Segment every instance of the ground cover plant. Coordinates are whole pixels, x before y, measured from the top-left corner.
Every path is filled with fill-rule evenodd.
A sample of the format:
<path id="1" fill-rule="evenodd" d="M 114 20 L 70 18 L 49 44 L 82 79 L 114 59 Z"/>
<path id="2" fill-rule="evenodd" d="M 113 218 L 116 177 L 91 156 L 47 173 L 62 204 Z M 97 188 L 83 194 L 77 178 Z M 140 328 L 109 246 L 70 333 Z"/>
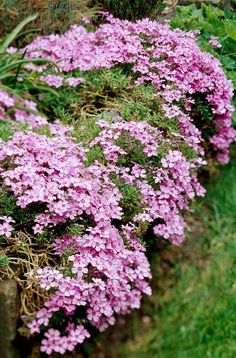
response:
<path id="1" fill-rule="evenodd" d="M 145 301 L 141 315 L 135 312 L 128 327 L 126 341 L 123 336 L 118 340 L 113 339 L 114 344 L 108 348 L 105 342 L 112 339 L 112 331 L 108 336 L 97 338 L 97 346 L 104 355 L 118 357 L 144 357 L 148 356 L 186 358 L 193 356 L 197 358 L 205 356 L 231 358 L 235 356 L 235 321 L 234 317 L 235 305 L 235 214 L 235 197 L 236 193 L 235 178 L 236 172 L 235 153 L 232 157 L 232 162 L 222 169 L 220 175 L 209 183 L 207 187 L 207 195 L 195 211 L 196 215 L 192 221 L 192 231 L 184 244 L 172 252 L 170 249 L 162 254 L 165 267 L 158 256 L 153 265 L 153 286 L 155 287 L 157 281 L 162 282 L 163 286 L 157 284 L 152 297 Z M 86 352 L 92 357 L 96 356 L 94 347 L 87 345 Z M 120 331 L 124 331 L 120 325 Z"/>
<path id="2" fill-rule="evenodd" d="M 172 30 L 168 24 L 162 24 L 146 19 L 134 23 L 105 14 L 105 22 L 92 32 L 81 26 L 74 25 L 67 33 L 39 37 L 18 52 L 7 39 L 2 48 L 2 58 L 7 60 L 6 68 L 14 71 L 2 80 L 1 97 L 2 139 L 0 149 L 1 171 L 1 264 L 3 273 L 17 279 L 21 287 L 22 318 L 31 334 L 38 334 L 41 340 L 41 351 L 48 354 L 72 351 L 89 336 L 94 327 L 101 331 L 114 324 L 117 317 L 139 307 L 143 293 L 151 295 L 149 281 L 151 274 L 147 257 L 162 239 L 179 246 L 183 241 L 188 227 L 185 216 L 196 196 L 202 196 L 206 193 L 197 176 L 198 171 L 208 163 L 226 163 L 229 159 L 229 147 L 236 137 L 231 123 L 233 87 L 226 77 L 219 60 L 200 49 L 195 38 L 197 33 Z M 18 107 L 17 87 L 22 92 L 24 108 Z M 20 55 L 23 67 L 9 64 L 12 59 Z M 28 86 L 28 76 L 33 77 L 37 86 Z M 17 264 L 19 268 L 16 274 L 10 264 Z"/>

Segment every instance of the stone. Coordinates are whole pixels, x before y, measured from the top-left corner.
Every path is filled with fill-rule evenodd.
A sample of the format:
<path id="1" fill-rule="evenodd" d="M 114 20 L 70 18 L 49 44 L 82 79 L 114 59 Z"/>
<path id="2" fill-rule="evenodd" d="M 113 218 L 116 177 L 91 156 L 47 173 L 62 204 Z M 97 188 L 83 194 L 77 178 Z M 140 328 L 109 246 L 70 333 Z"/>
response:
<path id="1" fill-rule="evenodd" d="M 20 312 L 20 307 L 18 291 L 17 284 L 15 280 L 11 279 L 7 279 L 0 282 L 0 358 L 19 358 L 20 354 L 14 346 L 14 340 L 16 336 L 17 328 L 17 323 L 19 318 Z"/>

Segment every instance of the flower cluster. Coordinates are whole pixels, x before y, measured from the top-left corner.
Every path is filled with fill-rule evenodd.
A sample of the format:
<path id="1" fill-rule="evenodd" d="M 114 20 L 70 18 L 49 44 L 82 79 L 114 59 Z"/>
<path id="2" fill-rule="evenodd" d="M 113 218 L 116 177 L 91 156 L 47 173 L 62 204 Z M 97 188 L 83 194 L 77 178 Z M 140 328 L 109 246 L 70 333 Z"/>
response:
<path id="1" fill-rule="evenodd" d="M 76 325 L 70 324 L 67 328 L 67 336 L 61 336 L 60 331 L 52 328 L 48 329 L 43 340 L 42 339 L 41 351 L 49 355 L 55 352 L 56 353 L 64 354 L 67 351 L 73 351 L 77 344 L 83 343 L 84 339 L 90 337 L 89 332 L 81 325 Z M 34 327 L 34 332 L 40 332 L 40 330 L 36 328 L 37 326 L 36 320 L 30 324 L 32 331 Z"/>
<path id="2" fill-rule="evenodd" d="M 12 223 L 13 224 L 15 222 L 11 217 L 1 216 L 0 219 L 1 222 L 0 227 L 0 235 L 2 235 L 6 237 L 10 237 L 12 233 L 13 229 Z"/>
<path id="3" fill-rule="evenodd" d="M 188 209 L 188 200 L 193 198 L 197 195 L 203 195 L 204 191 L 197 180 L 195 174 L 191 174 L 191 170 L 196 168 L 195 164 L 187 161 L 180 151 L 174 150 L 169 151 L 161 161 L 162 167 L 157 169 L 153 163 L 150 168 L 143 167 L 136 163 L 120 166 L 114 165 L 120 156 L 127 153 L 115 143 L 121 135 L 135 138 L 144 146 L 143 150 L 147 158 L 157 155 L 158 142 L 163 138 L 160 131 L 146 122 L 124 122 L 121 118 L 116 116 L 114 124 L 104 120 L 99 120 L 98 123 L 103 129 L 95 140 L 91 142 L 91 146 L 100 145 L 107 160 L 107 166 L 95 161 L 91 166 L 85 166 L 86 156 L 86 150 L 74 142 L 70 134 L 66 131 L 58 131 L 57 123 L 57 134 L 51 138 L 33 133 L 16 133 L 11 140 L 1 146 L 0 159 L 12 163 L 10 167 L 1 173 L 5 185 L 10 188 L 17 198 L 16 204 L 23 209 L 33 203 L 40 204 L 45 210 L 35 216 L 34 233 L 42 233 L 47 226 L 56 226 L 69 220 L 73 221 L 82 215 L 86 215 L 96 224 L 107 222 L 108 224 L 113 219 L 122 219 L 123 210 L 120 204 L 122 196 L 118 188 L 111 179 L 111 174 L 115 174 L 120 180 L 137 187 L 143 211 L 134 218 L 135 223 L 142 221 L 153 222 L 158 218 L 164 222 L 154 229 L 156 234 L 175 243 L 180 243 L 184 238 L 184 232 L 185 224 L 181 214 L 182 209 Z M 156 188 L 150 184 L 147 174 L 155 180 Z M 55 125 L 50 125 L 53 131 Z"/>
<path id="4" fill-rule="evenodd" d="M 118 204 L 121 196 L 118 190 L 111 181 L 105 167 L 103 167 L 99 162 L 87 168 L 84 164 L 86 150 L 74 143 L 72 138 L 68 135 L 57 136 L 50 138 L 34 133 L 26 134 L 18 132 L 13 135 L 12 140 L 2 145 L 0 152 L 0 159 L 10 162 L 14 167 L 1 173 L 1 175 L 4 179 L 4 184 L 11 189 L 17 198 L 16 204 L 23 208 L 25 208 L 34 202 L 46 207 L 43 213 L 37 215 L 35 219 L 34 233 L 42 233 L 44 228 L 48 226 L 54 226 L 69 220 L 73 220 L 84 213 L 88 216 L 92 216 L 95 222 L 104 221 L 121 218 L 122 211 Z"/>
<path id="5" fill-rule="evenodd" d="M 84 78 L 70 78 L 62 79 L 64 78 L 60 75 L 47 74 L 46 76 L 42 76 L 41 75 L 40 80 L 46 83 L 50 86 L 58 88 L 61 87 L 66 84 L 67 85 L 71 87 L 75 87 L 84 82 L 85 81 Z"/>
<path id="6" fill-rule="evenodd" d="M 19 95 L 13 91 L 7 90 L 7 86 L 6 89 L 0 89 L 0 120 L 6 121 L 10 121 L 14 120 L 19 123 L 26 124 L 29 129 L 36 129 L 48 124 L 48 120 L 43 114 L 39 112 L 37 104 L 31 97 L 33 97 L 26 91 L 22 91 Z M 41 81 L 46 83 L 50 86 L 52 86 L 57 88 L 63 86 L 75 87 L 84 82 L 84 78 L 75 78 L 71 77 L 67 78 L 64 78 L 60 75 L 56 75 L 49 74 L 39 77 Z M 34 65 L 32 65 L 34 69 L 38 68 Z M 31 67 L 32 63 L 27 66 Z M 39 94 L 39 98 L 44 96 L 40 95 Z"/>
<path id="7" fill-rule="evenodd" d="M 211 36 L 209 42 L 212 46 L 217 48 L 221 48 L 222 46 L 219 42 L 217 37 L 215 36 Z"/>
<path id="8" fill-rule="evenodd" d="M 59 61 L 58 64 L 62 71 L 68 72 L 77 69 L 84 71 L 101 68 L 110 68 L 118 64 L 133 64 L 132 70 L 137 79 L 137 83 L 150 82 L 154 85 L 158 93 L 164 100 L 164 109 L 168 118 L 178 117 L 180 130 L 186 141 L 199 153 L 203 153 L 201 133 L 191 118 L 191 112 L 194 108 L 195 95 L 203 94 L 206 102 L 211 106 L 211 110 L 215 118 L 212 124 L 216 130 L 210 141 L 217 153 L 217 160 L 227 163 L 230 143 L 235 139 L 235 132 L 231 125 L 232 107 L 230 103 L 233 95 L 232 85 L 223 72 L 220 62 L 208 53 L 201 51 L 195 39 L 197 32 L 184 32 L 178 29 L 172 31 L 168 24 L 162 24 L 146 19 L 134 23 L 113 18 L 111 15 L 107 15 L 107 23 L 100 25 L 94 33 L 88 31 L 82 26 L 73 26 L 69 31 L 62 35 L 54 35 L 39 37 L 26 47 L 31 51 L 27 56 L 34 56 L 34 50 L 41 49 L 40 54 L 44 57 L 49 57 L 55 61 Z M 212 38 L 211 43 L 216 46 L 216 39 Z"/>
<path id="9" fill-rule="evenodd" d="M 103 152 L 107 160 L 116 162 L 120 154 L 127 154 L 124 150 L 114 143 L 122 136 L 128 136 L 135 139 L 140 142 L 143 147 L 143 152 L 149 157 L 157 155 L 158 142 L 164 139 L 160 131 L 154 127 L 150 125 L 145 121 L 140 122 L 134 121 L 127 122 L 123 121 L 120 116 L 116 116 L 112 118 L 115 119 L 116 123 L 109 123 L 105 120 L 100 120 L 96 123 L 103 129 L 93 142 L 92 141 L 91 146 L 99 144 L 103 148 Z"/>
<path id="10" fill-rule="evenodd" d="M 27 99 L 21 101 L 17 96 L 11 94 L 5 90 L 0 90 L 0 119 L 6 121 L 10 121 L 14 119 L 15 121 L 23 124 L 27 124 L 29 128 L 34 129 L 38 128 L 46 124 L 47 124 L 47 118 L 39 113 L 37 108 L 37 104 L 31 100 Z"/>
<path id="11" fill-rule="evenodd" d="M 0 114 L 2 119 L 9 121 L 13 119 L 28 126 L 29 132 L 17 132 L 6 142 L 0 142 L 1 182 L 5 191 L 16 197 L 16 205 L 23 209 L 32 208 L 32 218 L 26 229 L 36 235 L 47 235 L 47 229 L 52 228 L 53 239 L 51 245 L 52 251 L 58 258 L 55 267 L 43 267 L 32 273 L 40 289 L 47 292 L 45 302 L 28 326 L 32 334 L 45 331 L 40 350 L 48 354 L 72 351 L 90 335 L 89 325 L 102 331 L 115 323 L 117 315 L 127 313 L 140 306 L 142 294 L 152 294 L 147 282 L 151 275 L 148 261 L 140 239 L 144 227 L 158 237 L 179 245 L 184 239 L 187 225 L 183 214 L 189 210 L 189 202 L 206 192 L 197 179 L 197 170 L 204 164 L 203 134 L 192 114 L 197 96 L 201 94 L 210 107 L 213 116 L 211 136 L 207 139 L 215 149 L 218 161 L 227 162 L 229 145 L 235 138 L 235 132 L 231 125 L 232 108 L 230 104 L 232 96 L 232 86 L 225 76 L 218 60 L 198 48 L 194 32 L 186 33 L 180 30 L 171 30 L 168 24 L 160 24 L 146 19 L 133 23 L 116 19 L 107 14 L 107 21 L 94 32 L 89 32 L 82 26 L 74 26 L 65 34 L 39 37 L 30 44 L 26 56 L 46 57 L 57 62 L 60 69 L 66 73 L 76 69 L 87 71 L 130 63 L 136 85 L 150 81 L 160 98 L 164 112 L 169 121 L 177 121 L 179 128 L 178 139 L 146 120 L 125 121 L 118 114 L 98 120 L 99 134 L 85 145 L 78 144 L 73 136 L 73 127 L 66 126 L 57 121 L 52 124 L 38 112 L 36 103 L 29 98 L 22 100 L 4 90 L 0 90 Z M 65 77 L 62 73 L 48 74 L 43 67 L 28 64 L 27 68 L 39 71 L 39 80 L 55 88 L 65 85 L 75 87 L 86 80 L 81 77 Z M 9 237 L 17 224 L 17 218 L 0 216 L 0 234 Z M 134 194 L 136 210 L 126 216 L 125 190 L 131 186 Z M 102 160 L 87 160 L 90 154 L 98 149 L 102 154 Z M 47 135 L 38 134 L 34 130 L 47 124 Z M 61 318 L 59 331 L 54 324 L 58 314 Z M 187 147 L 190 159 L 186 158 L 181 149 Z M 77 232 L 69 231 L 79 226 L 81 230 Z M 216 45 L 214 37 L 211 45 Z"/>
<path id="12" fill-rule="evenodd" d="M 191 174 L 191 170 L 200 164 L 195 161 L 188 162 L 180 152 L 176 150 L 170 150 L 167 154 L 161 161 L 162 167 L 156 170 L 154 177 L 155 182 L 159 184 L 159 191 L 158 189 L 156 200 L 150 199 L 154 206 L 151 210 L 151 214 L 155 209 L 159 213 L 159 217 L 163 219 L 163 223 L 154 226 L 154 233 L 166 239 L 171 239 L 174 244 L 180 244 L 184 238 L 184 230 L 187 226 L 180 212 L 188 209 L 188 201 L 192 199 L 196 196 L 204 196 L 205 190 L 199 183 L 195 174 Z M 202 165 L 207 163 L 201 162 Z"/>
<path id="13" fill-rule="evenodd" d="M 53 351 L 63 353 L 67 350 L 72 351 L 78 343 L 82 343 L 88 333 L 83 326 L 88 322 L 102 331 L 110 325 L 114 324 L 117 314 L 126 314 L 132 309 L 140 307 L 141 296 L 142 292 L 150 295 L 151 291 L 146 281 L 150 276 L 150 268 L 144 252 L 144 248 L 139 242 L 138 238 L 134 237 L 129 227 L 125 227 L 119 231 L 114 226 L 101 224 L 89 229 L 84 235 L 79 237 L 67 236 L 56 239 L 54 245 L 56 252 L 61 255 L 66 252 L 72 253 L 68 258 L 68 264 L 65 271 L 61 270 L 46 268 L 38 270 L 37 274 L 40 279 L 40 285 L 43 289 L 54 292 L 45 303 L 44 307 L 37 312 L 36 319 L 29 326 L 31 333 L 39 332 L 41 326 L 50 327 L 50 318 L 59 311 L 68 316 L 68 323 L 63 336 L 56 332 L 56 338 L 55 347 L 51 343 L 52 336 L 54 337 L 55 331 L 49 328 L 42 343 L 41 350 L 49 353 Z M 74 321 L 79 308 L 84 311 L 80 326 L 75 326 Z M 68 325 L 70 328 L 68 333 Z"/>
<path id="14" fill-rule="evenodd" d="M 140 306 L 142 293 L 151 294 L 146 280 L 150 277 L 150 270 L 145 251 L 138 238 L 139 224 L 145 222 L 149 224 L 157 236 L 170 240 L 175 244 L 180 244 L 184 238 L 184 230 L 186 226 L 183 216 L 183 211 L 188 209 L 188 201 L 198 195 L 204 195 L 204 190 L 197 180 L 195 172 L 198 166 L 204 164 L 200 158 L 188 162 L 179 150 L 170 150 L 160 159 L 161 165 L 157 166 L 159 143 L 164 140 L 163 132 L 145 122 L 126 122 L 121 118 L 117 116 L 108 120 L 98 120 L 101 131 L 95 140 L 90 143 L 90 148 L 99 144 L 107 161 L 103 163 L 96 161 L 86 166 L 86 154 L 88 150 L 76 143 L 71 133 L 72 129 L 57 122 L 49 125 L 50 137 L 32 132 L 16 132 L 9 141 L 1 143 L 0 160 L 4 165 L 4 169 L 0 173 L 4 186 L 17 197 L 16 204 L 23 209 L 37 203 L 38 211 L 35 216 L 33 229 L 36 234 L 42 234 L 47 227 L 56 227 L 63 223 L 82 222 L 84 234 L 79 235 L 67 235 L 57 238 L 54 242 L 55 253 L 67 263 L 57 268 L 46 267 L 39 270 L 37 275 L 41 289 L 49 292 L 49 298 L 37 313 L 35 318 L 29 325 L 31 332 L 36 334 L 43 326 L 48 328 L 43 339 L 41 349 L 49 354 L 53 352 L 63 353 L 67 350 L 72 350 L 89 335 L 85 326 L 89 323 L 100 330 L 104 330 L 108 325 L 115 324 L 116 314 L 125 314 Z M 129 224 L 124 225 L 125 220 L 121 194 L 118 183 L 123 182 L 137 188 L 142 212 L 130 218 Z M 133 138 L 142 145 L 145 159 L 143 165 L 129 161 L 129 155 L 116 142 L 123 137 L 129 140 Z M 51 325 L 52 316 L 63 313 L 66 318 L 67 326 L 59 332 Z M 8 217 L 2 225 L 2 232 L 9 237 L 12 228 Z M 83 313 L 79 327 L 76 319 L 78 310 Z M 127 156 L 127 162 L 118 163 L 120 155 Z"/>
<path id="15" fill-rule="evenodd" d="M 134 222 L 147 222 L 152 223 L 158 220 L 163 223 L 154 227 L 154 233 L 162 238 L 171 240 L 175 244 L 180 244 L 184 239 L 185 235 L 184 231 L 187 226 L 184 220 L 181 212 L 188 209 L 188 201 L 192 199 L 196 196 L 204 196 L 205 190 L 198 181 L 196 175 L 191 173 L 195 169 L 200 165 L 207 164 L 202 160 L 195 160 L 188 162 L 181 152 L 177 150 L 170 150 L 161 160 L 161 165 L 159 169 L 153 164 L 146 167 L 136 164 L 132 164 L 131 167 L 119 167 L 112 165 L 108 166 L 109 170 L 126 183 L 136 187 L 138 190 L 142 208 L 142 212 L 134 217 Z M 117 162 L 120 155 L 127 154 L 115 143 L 121 135 L 128 135 L 137 139 L 144 146 L 143 150 L 147 157 L 157 156 L 157 152 L 158 144 L 163 140 L 163 136 L 161 132 L 144 121 L 142 122 L 124 122 L 120 117 L 116 116 L 115 123 L 109 123 L 104 120 L 98 121 L 99 126 L 103 129 L 97 137 L 91 144 L 92 146 L 98 144 L 102 146 L 104 154 L 107 160 L 112 163 Z M 154 180 L 155 186 L 149 184 L 149 180 L 148 176 Z"/>

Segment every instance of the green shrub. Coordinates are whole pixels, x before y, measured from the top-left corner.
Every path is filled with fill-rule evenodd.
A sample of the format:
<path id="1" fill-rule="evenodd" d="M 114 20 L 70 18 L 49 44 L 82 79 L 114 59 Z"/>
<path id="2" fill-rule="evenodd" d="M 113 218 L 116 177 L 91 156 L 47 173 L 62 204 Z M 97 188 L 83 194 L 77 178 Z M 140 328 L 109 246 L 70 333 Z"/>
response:
<path id="1" fill-rule="evenodd" d="M 94 4 L 99 3 L 103 9 L 111 13 L 116 17 L 123 19 L 134 20 L 147 17 L 154 18 L 165 8 L 163 0 L 148 0 L 150 1 L 142 0 L 135 0 L 131 1 L 127 0 L 94 0 L 92 3 Z"/>

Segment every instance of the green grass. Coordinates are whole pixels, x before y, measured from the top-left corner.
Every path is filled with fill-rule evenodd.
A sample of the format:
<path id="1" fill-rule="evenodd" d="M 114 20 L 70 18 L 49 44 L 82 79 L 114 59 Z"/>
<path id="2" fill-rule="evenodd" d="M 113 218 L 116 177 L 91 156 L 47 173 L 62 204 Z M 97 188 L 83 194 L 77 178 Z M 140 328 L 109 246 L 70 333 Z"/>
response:
<path id="1" fill-rule="evenodd" d="M 178 248 L 168 247 L 164 249 L 152 263 L 153 275 L 153 295 L 145 300 L 141 312 L 134 313 L 124 326 L 118 326 L 97 338 L 95 349 L 88 345 L 85 349 L 91 358 L 96 357 L 98 350 L 103 351 L 107 356 L 127 358 L 200 358 L 236 358 L 236 215 L 236 160 L 222 169 L 218 177 L 210 182 L 207 195 L 203 202 L 198 204 L 197 215 L 190 217 L 192 232 L 184 245 Z M 112 344 L 107 345 L 107 342 L 112 340 Z"/>

